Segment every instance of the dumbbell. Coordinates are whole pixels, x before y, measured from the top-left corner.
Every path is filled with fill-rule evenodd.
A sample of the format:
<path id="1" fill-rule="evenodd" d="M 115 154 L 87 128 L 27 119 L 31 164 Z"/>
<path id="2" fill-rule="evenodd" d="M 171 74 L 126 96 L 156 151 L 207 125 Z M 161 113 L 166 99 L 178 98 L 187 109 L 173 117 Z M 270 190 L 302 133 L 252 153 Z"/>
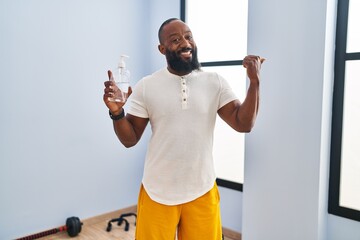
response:
<path id="1" fill-rule="evenodd" d="M 70 237 L 74 237 L 78 235 L 81 231 L 82 225 L 83 224 L 78 217 L 71 217 L 66 219 L 66 224 L 67 225 L 56 228 L 45 231 L 31 235 L 16 239 L 17 240 L 30 240 L 37 239 L 43 237 L 60 232 L 64 231 L 68 231 L 67 232 Z"/>

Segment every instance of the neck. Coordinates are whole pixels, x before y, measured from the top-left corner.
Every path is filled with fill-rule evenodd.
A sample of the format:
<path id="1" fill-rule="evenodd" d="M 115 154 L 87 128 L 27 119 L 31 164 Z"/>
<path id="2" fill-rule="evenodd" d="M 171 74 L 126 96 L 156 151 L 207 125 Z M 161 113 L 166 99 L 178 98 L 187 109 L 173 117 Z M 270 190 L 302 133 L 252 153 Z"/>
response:
<path id="1" fill-rule="evenodd" d="M 186 75 L 192 72 L 192 70 L 187 71 L 183 70 L 185 71 L 176 71 L 169 66 L 167 68 L 169 72 L 175 75 L 182 76 Z"/>

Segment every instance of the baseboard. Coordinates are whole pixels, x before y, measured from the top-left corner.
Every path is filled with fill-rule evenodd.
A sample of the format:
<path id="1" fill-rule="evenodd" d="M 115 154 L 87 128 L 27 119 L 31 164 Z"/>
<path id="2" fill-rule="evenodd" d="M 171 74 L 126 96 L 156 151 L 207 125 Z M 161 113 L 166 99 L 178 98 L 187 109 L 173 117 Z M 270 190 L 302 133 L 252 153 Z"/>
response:
<path id="1" fill-rule="evenodd" d="M 223 234 L 224 236 L 233 240 L 241 240 L 241 234 L 237 232 L 227 228 L 223 227 L 222 230 L 223 228 Z"/>

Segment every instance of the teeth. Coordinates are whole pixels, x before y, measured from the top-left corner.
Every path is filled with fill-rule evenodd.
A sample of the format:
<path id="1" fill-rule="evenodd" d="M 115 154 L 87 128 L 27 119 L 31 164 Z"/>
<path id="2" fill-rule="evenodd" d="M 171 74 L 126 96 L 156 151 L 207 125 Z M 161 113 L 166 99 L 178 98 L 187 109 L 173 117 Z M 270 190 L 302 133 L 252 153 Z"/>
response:
<path id="1" fill-rule="evenodd" d="M 180 54 L 185 55 L 191 55 L 191 51 L 190 50 L 188 51 L 184 51 Z"/>

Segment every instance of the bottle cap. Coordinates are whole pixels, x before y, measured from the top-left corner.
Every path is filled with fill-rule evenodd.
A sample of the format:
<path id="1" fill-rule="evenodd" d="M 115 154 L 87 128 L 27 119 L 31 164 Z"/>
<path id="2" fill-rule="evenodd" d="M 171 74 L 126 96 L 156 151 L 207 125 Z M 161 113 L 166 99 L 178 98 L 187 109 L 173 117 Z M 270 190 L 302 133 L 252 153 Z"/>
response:
<path id="1" fill-rule="evenodd" d="M 121 55 L 119 64 L 119 68 L 126 68 L 125 59 L 125 58 L 129 58 L 129 56 L 122 54 L 124 55 Z"/>

